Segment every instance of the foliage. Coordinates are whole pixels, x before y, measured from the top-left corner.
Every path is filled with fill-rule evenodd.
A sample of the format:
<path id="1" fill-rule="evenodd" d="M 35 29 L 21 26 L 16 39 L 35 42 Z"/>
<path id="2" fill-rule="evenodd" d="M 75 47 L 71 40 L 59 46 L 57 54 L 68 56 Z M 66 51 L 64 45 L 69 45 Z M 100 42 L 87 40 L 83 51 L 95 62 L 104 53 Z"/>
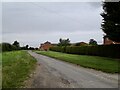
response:
<path id="1" fill-rule="evenodd" d="M 81 55 L 76 55 L 63 53 L 50 51 L 45 52 L 47 51 L 36 51 L 36 52 L 41 54 L 44 55 L 48 56 L 61 60 L 76 64 L 84 67 L 91 68 L 99 70 L 106 72 L 112 73 L 116 73 L 120 72 L 118 68 L 119 67 L 120 67 L 119 65 L 118 67 L 118 62 L 117 59 L 108 58 L 104 57 L 93 56 Z"/>
<path id="2" fill-rule="evenodd" d="M 67 50 L 65 48 L 67 47 L 63 46 L 59 47 L 61 46 L 53 46 L 55 47 L 50 47 L 50 50 L 58 52 L 65 52 Z"/>
<path id="3" fill-rule="evenodd" d="M 28 50 L 29 48 L 28 49 L 29 45 L 27 45 L 19 48 L 22 50 Z"/>
<path id="4" fill-rule="evenodd" d="M 18 41 L 13 41 L 15 42 L 11 45 L 13 45 L 18 49 L 20 49 L 20 45 Z"/>
<path id="5" fill-rule="evenodd" d="M 1 43 L 0 46 L 0 52 L 2 49 L 3 52 L 6 51 L 21 50 L 35 50 L 36 49 L 37 50 L 39 48 L 29 47 L 29 45 L 28 45 L 21 47 L 20 46 L 19 42 L 17 41 L 13 41 L 15 42 L 11 45 L 10 43 Z"/>
<path id="6" fill-rule="evenodd" d="M 70 41 L 68 37 L 68 39 L 61 39 L 60 37 L 58 46 L 66 46 L 70 45 Z"/>
<path id="7" fill-rule="evenodd" d="M 35 50 L 35 48 L 34 47 L 30 47 L 27 49 L 31 50 Z"/>
<path id="8" fill-rule="evenodd" d="M 27 45 L 25 46 L 28 51 L 28 49 L 29 45 Z"/>
<path id="9" fill-rule="evenodd" d="M 26 47 L 24 46 L 19 48 L 22 50 L 26 50 Z"/>
<path id="10" fill-rule="evenodd" d="M 33 70 L 34 69 L 36 64 L 36 60 L 32 57 L 25 51 L 12 51 L 10 52 L 3 52 L 2 55 L 2 86 L 3 90 L 5 88 L 16 88 L 21 87 L 22 84 L 23 86 L 23 81 L 27 79 L 27 78 L 31 72 L 31 70 Z"/>
<path id="11" fill-rule="evenodd" d="M 90 39 L 89 44 L 90 45 L 97 45 L 97 41 L 93 40 L 95 39 Z"/>
<path id="12" fill-rule="evenodd" d="M 12 45 L 8 43 L 2 43 L 2 51 L 11 51 L 12 49 Z"/>
<path id="13" fill-rule="evenodd" d="M 102 26 L 102 30 L 105 32 L 107 37 L 112 40 L 118 42 L 120 42 L 120 2 L 104 2 L 103 5 L 104 12 L 100 15 L 103 17 L 103 21 L 101 25 Z"/>
<path id="14" fill-rule="evenodd" d="M 35 49 L 36 50 L 38 50 L 37 46 Z"/>
<path id="15" fill-rule="evenodd" d="M 98 56 L 109 57 L 116 58 L 120 58 L 120 52 L 119 54 L 120 48 L 120 44 L 116 45 L 118 44 L 114 45 L 104 45 L 90 46 L 67 46 L 65 50 L 63 48 L 65 47 L 51 47 L 50 50 L 60 52 L 68 53 L 73 54 L 88 55 Z"/>
<path id="16" fill-rule="evenodd" d="M 20 48 L 18 48 L 14 45 L 9 44 L 11 43 L 1 43 L 1 48 L 3 49 L 1 49 L 3 52 L 6 51 L 18 50 Z"/>
<path id="17" fill-rule="evenodd" d="M 80 46 L 80 43 L 76 43 L 75 46 Z"/>
<path id="18" fill-rule="evenodd" d="M 10 45 L 12 44 L 7 43 L 3 43 L 1 44 L 2 50 L 3 51 L 12 51 L 10 50 L 15 49 L 14 46 Z"/>

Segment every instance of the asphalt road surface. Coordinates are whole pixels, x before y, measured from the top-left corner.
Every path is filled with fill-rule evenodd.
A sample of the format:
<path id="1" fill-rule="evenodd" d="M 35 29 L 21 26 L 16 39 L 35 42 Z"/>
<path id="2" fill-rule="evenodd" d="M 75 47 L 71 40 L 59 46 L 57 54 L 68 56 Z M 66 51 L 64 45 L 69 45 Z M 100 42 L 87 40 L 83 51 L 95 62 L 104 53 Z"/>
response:
<path id="1" fill-rule="evenodd" d="M 35 88 L 118 88 L 118 74 L 112 74 L 104 73 L 100 71 L 98 71 L 91 69 L 81 67 L 73 64 L 58 60 L 45 56 L 41 55 L 31 51 L 28 51 L 28 53 L 32 56 L 37 59 L 38 63 L 37 62 L 37 67 L 34 73 L 35 74 L 30 76 L 32 77 L 27 81 L 26 80 L 27 84 L 26 87 Z"/>

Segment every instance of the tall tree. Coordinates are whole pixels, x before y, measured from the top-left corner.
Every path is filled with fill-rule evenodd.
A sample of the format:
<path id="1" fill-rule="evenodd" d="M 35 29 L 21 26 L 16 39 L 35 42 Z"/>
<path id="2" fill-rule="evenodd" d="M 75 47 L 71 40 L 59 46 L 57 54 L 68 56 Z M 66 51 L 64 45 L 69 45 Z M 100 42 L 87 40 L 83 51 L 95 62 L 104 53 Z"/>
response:
<path id="1" fill-rule="evenodd" d="M 100 15 L 103 17 L 103 21 L 101 25 L 102 26 L 102 30 L 105 32 L 107 37 L 112 40 L 118 42 L 120 42 L 120 1 L 118 2 L 103 2 L 103 8 L 104 12 Z"/>

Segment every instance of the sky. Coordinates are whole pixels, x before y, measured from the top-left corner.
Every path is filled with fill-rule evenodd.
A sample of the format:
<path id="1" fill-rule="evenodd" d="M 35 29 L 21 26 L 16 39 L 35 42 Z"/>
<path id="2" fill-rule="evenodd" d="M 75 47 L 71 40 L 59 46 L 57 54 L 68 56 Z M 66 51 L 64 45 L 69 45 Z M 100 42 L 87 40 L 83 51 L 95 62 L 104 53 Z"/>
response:
<path id="1" fill-rule="evenodd" d="M 58 43 L 60 38 L 67 39 L 65 38 L 69 38 L 71 42 L 71 43 L 80 42 L 84 42 L 88 43 L 90 39 L 94 39 L 100 44 L 104 43 L 103 42 L 103 31 L 101 30 L 101 26 L 102 18 L 100 15 L 101 12 L 102 14 L 102 7 L 101 2 L 3 2 L 2 5 L 2 42 L 7 42 L 12 43 L 16 40 L 19 41 L 21 46 L 24 46 L 28 44 L 29 46 L 38 47 L 42 43 L 49 41 L 52 43 Z"/>

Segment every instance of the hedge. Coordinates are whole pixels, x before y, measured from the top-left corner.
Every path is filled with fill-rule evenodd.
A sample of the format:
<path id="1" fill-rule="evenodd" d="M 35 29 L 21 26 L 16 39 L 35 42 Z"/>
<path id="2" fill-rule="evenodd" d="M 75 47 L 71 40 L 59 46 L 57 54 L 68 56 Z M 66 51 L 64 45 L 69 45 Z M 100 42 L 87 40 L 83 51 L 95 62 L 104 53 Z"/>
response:
<path id="1" fill-rule="evenodd" d="M 17 50 L 20 49 L 15 46 L 8 43 L 0 43 L 0 51 L 4 52 L 5 51 L 10 51 Z"/>
<path id="2" fill-rule="evenodd" d="M 57 46 L 49 48 L 51 49 L 49 50 L 60 52 L 72 54 L 87 55 L 100 56 L 107 57 L 116 58 L 120 58 L 120 44 L 115 44 L 113 45 L 104 45 L 90 46 L 70 46 L 64 47 L 66 46 L 61 47 Z"/>

